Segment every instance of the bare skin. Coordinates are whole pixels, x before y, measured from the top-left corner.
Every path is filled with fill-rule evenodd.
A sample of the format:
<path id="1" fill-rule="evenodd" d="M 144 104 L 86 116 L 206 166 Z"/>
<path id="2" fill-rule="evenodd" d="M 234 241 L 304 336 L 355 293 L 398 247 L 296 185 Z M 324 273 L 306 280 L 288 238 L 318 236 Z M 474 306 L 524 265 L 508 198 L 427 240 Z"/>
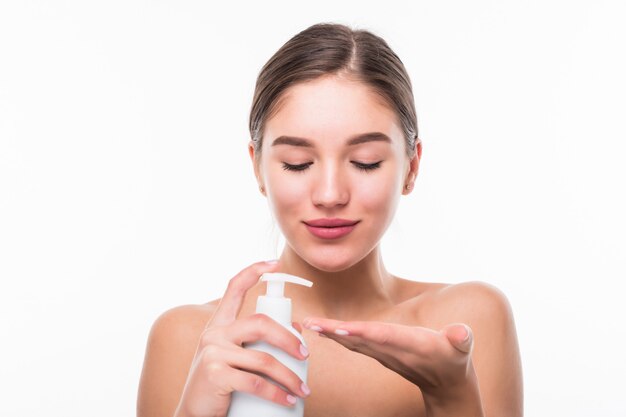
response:
<path id="1" fill-rule="evenodd" d="M 394 277 L 393 305 L 366 317 L 352 318 L 398 323 L 435 329 L 439 329 L 451 322 L 469 323 L 476 338 L 472 358 L 480 384 L 483 409 L 486 416 L 523 416 L 521 366 L 513 320 L 506 298 L 496 289 L 483 283 L 475 282 L 452 285 L 439 283 L 417 282 Z M 330 417 L 352 415 L 363 417 L 388 416 L 427 416 L 420 389 L 370 357 L 350 350 L 330 339 L 320 337 L 316 332 L 301 328 L 301 319 L 316 312 L 299 306 L 306 305 L 300 300 L 292 298 L 294 306 L 293 317 L 296 327 L 301 330 L 310 352 L 307 384 L 312 392 L 305 400 L 305 417 Z M 201 333 L 222 299 L 216 299 L 206 304 L 181 306 L 165 312 L 153 326 L 140 385 L 138 408 L 138 417 L 171 417 L 175 413 Z M 265 293 L 265 283 L 257 283 L 246 293 L 238 317 L 246 317 L 254 313 L 257 296 Z"/>
<path id="2" fill-rule="evenodd" d="M 232 391 L 248 391 L 288 407 L 288 393 L 257 376 L 255 371 L 275 376 L 291 393 L 304 399 L 306 417 L 354 417 L 407 416 L 519 417 L 523 415 L 522 370 L 513 315 L 506 297 L 497 289 L 480 281 L 452 285 L 403 279 L 389 273 L 384 265 L 379 242 L 393 218 L 399 197 L 411 193 L 422 153 L 421 141 L 416 141 L 413 158 L 408 157 L 396 114 L 366 86 L 345 77 L 324 77 L 291 87 L 277 113 L 267 123 L 260 157 L 250 143 L 249 151 L 256 178 L 287 241 L 278 263 L 271 267 L 263 263 L 252 265 L 232 278 L 223 297 L 203 305 L 186 305 L 169 310 L 158 318 L 150 332 L 137 403 L 139 417 L 226 417 Z M 298 338 L 264 316 L 254 314 L 256 299 L 266 288 L 257 278 L 270 268 L 314 281 L 312 288 L 287 284 L 284 294 L 293 300 L 293 320 L 300 328 L 309 348 L 308 396 L 301 389 L 298 377 L 281 364 L 241 346 L 244 341 L 271 339 L 294 357 L 300 358 Z M 327 241 L 311 233 L 304 223 L 313 219 L 337 217 L 359 222 L 348 235 Z M 376 140 L 350 142 L 368 133 L 377 131 Z M 349 330 L 348 334 L 336 334 L 336 329 Z"/>

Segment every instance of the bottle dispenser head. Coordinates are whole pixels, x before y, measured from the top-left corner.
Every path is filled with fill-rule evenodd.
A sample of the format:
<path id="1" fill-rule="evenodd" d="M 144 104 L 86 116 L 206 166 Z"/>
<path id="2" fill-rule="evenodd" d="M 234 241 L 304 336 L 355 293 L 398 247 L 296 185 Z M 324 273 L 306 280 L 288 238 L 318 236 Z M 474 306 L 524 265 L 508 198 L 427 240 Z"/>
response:
<path id="1" fill-rule="evenodd" d="M 309 287 L 310 287 L 314 284 L 311 281 L 292 275 L 284 273 L 264 273 L 260 280 L 263 281 L 267 281 L 267 285 L 266 296 L 275 297 L 284 297 L 284 283 L 289 282 Z"/>
<path id="2" fill-rule="evenodd" d="M 258 297 L 257 301 L 256 312 L 265 314 L 280 323 L 286 326 L 291 326 L 291 316 L 292 310 L 291 303 L 291 299 L 284 297 L 284 290 L 285 282 L 288 282 L 309 287 L 313 286 L 313 282 L 307 280 L 296 276 L 284 273 L 264 273 L 260 280 L 267 281 L 267 287 L 266 294 Z"/>

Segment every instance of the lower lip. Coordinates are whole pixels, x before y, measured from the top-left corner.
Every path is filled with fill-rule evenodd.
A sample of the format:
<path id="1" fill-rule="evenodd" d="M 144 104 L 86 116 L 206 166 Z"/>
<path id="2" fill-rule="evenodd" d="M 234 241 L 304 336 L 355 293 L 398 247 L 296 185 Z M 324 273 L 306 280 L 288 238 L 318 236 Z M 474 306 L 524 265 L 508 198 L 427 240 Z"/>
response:
<path id="1" fill-rule="evenodd" d="M 308 229 L 311 233 L 317 237 L 324 239 L 336 239 L 344 236 L 350 233 L 356 226 L 356 224 L 349 226 L 334 227 L 330 228 L 320 227 L 315 227 L 305 224 Z"/>

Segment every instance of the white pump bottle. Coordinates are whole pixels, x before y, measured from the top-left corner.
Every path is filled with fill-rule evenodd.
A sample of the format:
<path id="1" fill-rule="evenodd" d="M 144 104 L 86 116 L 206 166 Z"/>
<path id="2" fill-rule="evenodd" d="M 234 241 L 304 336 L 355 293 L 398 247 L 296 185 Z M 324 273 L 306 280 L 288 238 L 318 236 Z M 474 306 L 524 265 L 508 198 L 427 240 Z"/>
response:
<path id="1" fill-rule="evenodd" d="M 299 277 L 283 273 L 264 273 L 260 280 L 267 281 L 267 288 L 266 295 L 257 297 L 256 313 L 265 314 L 286 328 L 292 333 L 306 346 L 303 336 L 292 326 L 292 312 L 291 299 L 284 297 L 284 288 L 285 282 L 293 283 L 311 287 L 312 282 Z M 304 406 L 303 399 L 296 396 L 296 404 L 292 406 L 284 406 L 260 397 L 240 391 L 232 391 L 231 402 L 227 417 L 302 417 L 304 413 Z M 269 353 L 300 377 L 303 382 L 307 382 L 308 359 L 303 360 L 297 359 L 276 346 L 261 341 L 250 343 L 244 343 L 243 347 Z M 260 375 L 270 382 L 289 392 L 287 388 L 266 376 Z"/>

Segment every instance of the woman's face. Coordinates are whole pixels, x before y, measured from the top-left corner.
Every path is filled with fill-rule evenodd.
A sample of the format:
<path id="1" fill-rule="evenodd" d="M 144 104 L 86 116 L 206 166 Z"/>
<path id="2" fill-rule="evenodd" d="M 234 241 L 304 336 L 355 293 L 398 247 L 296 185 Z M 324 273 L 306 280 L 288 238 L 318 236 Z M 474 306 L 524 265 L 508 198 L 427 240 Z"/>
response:
<path id="1" fill-rule="evenodd" d="M 290 87 L 277 113 L 266 122 L 259 166 L 254 167 L 260 185 L 265 188 L 271 209 L 288 244 L 299 256 L 316 268 L 330 272 L 346 269 L 360 261 L 376 247 L 393 218 L 401 194 L 406 193 L 405 184 L 412 181 L 417 172 L 418 154 L 411 162 L 406 155 L 404 139 L 394 112 L 363 84 L 334 76 L 327 76 Z M 320 237 L 305 223 L 318 219 L 338 218 L 358 222 L 347 235 L 332 239 Z M 372 139 L 350 145 L 350 140 L 364 134 L 376 132 Z M 250 154 L 254 162 L 254 151 L 250 145 Z"/>

